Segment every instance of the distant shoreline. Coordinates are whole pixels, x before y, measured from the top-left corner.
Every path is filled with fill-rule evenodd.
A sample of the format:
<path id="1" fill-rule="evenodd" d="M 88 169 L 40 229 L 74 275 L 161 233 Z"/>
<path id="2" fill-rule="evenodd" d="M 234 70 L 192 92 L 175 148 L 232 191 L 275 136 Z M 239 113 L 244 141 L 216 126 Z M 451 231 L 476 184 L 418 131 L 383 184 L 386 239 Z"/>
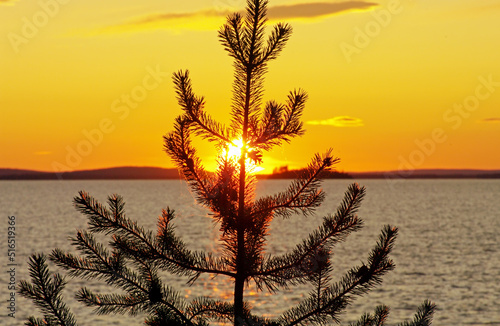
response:
<path id="1" fill-rule="evenodd" d="M 0 169 L 0 180 L 178 180 L 183 178 L 181 173 L 177 169 L 153 167 L 117 167 L 111 168 L 56 173 L 30 170 L 12 169 Z M 500 178 L 500 170 L 469 170 L 465 169 L 459 170 L 433 169 L 421 170 L 375 172 L 339 172 L 335 171 L 329 172 L 321 176 L 322 179 L 473 179 L 496 179 Z M 285 179 L 293 179 L 300 175 L 302 170 L 288 170 L 283 172 L 256 176 L 260 180 Z"/>

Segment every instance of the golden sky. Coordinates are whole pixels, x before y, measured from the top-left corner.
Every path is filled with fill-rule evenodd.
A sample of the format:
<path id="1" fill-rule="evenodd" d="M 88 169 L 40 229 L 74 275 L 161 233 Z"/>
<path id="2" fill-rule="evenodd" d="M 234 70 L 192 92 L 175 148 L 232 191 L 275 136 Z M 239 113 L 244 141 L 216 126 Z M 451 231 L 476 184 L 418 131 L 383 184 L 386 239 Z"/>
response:
<path id="1" fill-rule="evenodd" d="M 269 7 L 270 22 L 287 21 L 295 28 L 292 37 L 279 59 L 270 63 L 266 83 L 265 100 L 284 101 L 289 91 L 301 87 L 310 94 L 303 118 L 307 132 L 305 136 L 264 155 L 264 172 L 271 172 L 274 166 L 303 167 L 316 152 L 325 152 L 330 146 L 341 159 L 338 169 L 345 171 L 369 171 L 434 168 L 500 169 L 500 0 L 395 0 L 339 1 L 271 0 Z M 182 112 L 176 102 L 171 76 L 174 71 L 186 68 L 190 71 L 195 92 L 206 97 L 208 111 L 217 119 L 228 123 L 232 80 L 232 62 L 219 43 L 216 32 L 229 12 L 243 10 L 244 0 L 139 0 L 0 0 L 0 168 L 17 168 L 50 171 L 90 169 L 117 166 L 149 166 L 174 167 L 163 151 L 162 136 L 173 128 L 173 119 Z M 212 144 L 199 141 L 199 151 L 208 169 L 213 169 L 215 153 Z"/>

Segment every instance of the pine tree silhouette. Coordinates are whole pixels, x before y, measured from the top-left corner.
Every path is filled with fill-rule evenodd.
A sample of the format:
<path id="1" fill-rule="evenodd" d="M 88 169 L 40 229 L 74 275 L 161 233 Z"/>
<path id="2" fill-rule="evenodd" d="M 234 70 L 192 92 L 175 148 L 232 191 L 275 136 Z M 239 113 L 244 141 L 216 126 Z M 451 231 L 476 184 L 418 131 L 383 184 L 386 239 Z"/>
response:
<path id="1" fill-rule="evenodd" d="M 357 213 L 366 189 L 354 183 L 348 187 L 343 200 L 335 212 L 325 217 L 317 229 L 296 245 L 292 251 L 283 255 L 271 255 L 264 250 L 272 218 L 288 218 L 297 213 L 312 215 L 326 196 L 320 188 L 320 174 L 330 170 L 337 161 L 330 150 L 322 155 L 315 155 L 307 168 L 281 193 L 256 199 L 254 195 L 256 180 L 250 169 L 262 162 L 263 153 L 302 134 L 304 130 L 300 119 L 307 97 L 303 90 L 292 91 L 284 104 L 271 101 L 262 105 L 263 84 L 268 62 L 278 57 L 293 31 L 288 24 L 276 24 L 266 41 L 265 32 L 267 0 L 248 0 L 246 14 L 232 14 L 219 32 L 220 41 L 234 61 L 235 72 L 230 125 L 225 126 L 215 121 L 205 110 L 205 98 L 194 95 L 188 71 L 176 72 L 173 78 L 179 104 L 185 112 L 175 120 L 175 129 L 164 137 L 166 151 L 182 172 L 198 202 L 211 211 L 211 217 L 219 224 L 222 255 L 190 250 L 174 230 L 175 212 L 169 208 L 163 210 L 156 232 L 146 230 L 125 216 L 123 199 L 116 195 L 110 196 L 106 208 L 83 190 L 74 200 L 75 207 L 88 218 L 88 230 L 78 231 L 72 242 L 81 255 L 54 249 L 49 259 L 73 277 L 101 280 L 121 290 L 120 294 L 98 294 L 86 288 L 79 289 L 76 298 L 99 314 L 117 313 L 146 314 L 146 325 L 207 325 L 211 321 L 231 322 L 235 325 L 285 325 L 326 324 L 340 322 L 340 315 L 356 297 L 362 296 L 381 282 L 383 275 L 395 267 L 389 256 L 399 230 L 391 226 L 384 227 L 377 243 L 363 264 L 353 267 L 337 282 L 333 282 L 331 256 L 334 246 L 363 225 Z M 61 292 L 65 282 L 60 274 L 51 275 L 44 255 L 33 255 L 29 261 L 31 282 L 21 281 L 20 293 L 34 301 L 44 314 L 42 319 L 30 318 L 26 325 L 76 325 L 75 318 L 63 302 Z M 249 304 L 244 300 L 245 286 L 253 282 L 258 289 L 274 292 L 299 284 L 310 284 L 311 292 L 295 307 L 288 309 L 276 318 L 268 319 L 253 315 Z M 158 276 L 163 271 L 186 277 L 187 285 L 195 286 L 199 276 L 206 273 L 231 279 L 234 283 L 234 300 L 230 302 L 204 297 L 187 300 Z M 216 173 L 207 173 L 191 141 L 197 135 L 215 144 L 219 151 Z M 372 314 L 363 315 L 355 325 L 384 325 L 390 308 L 380 305 Z M 400 325 L 430 325 L 435 305 L 425 301 L 413 320 Z M 110 235 L 110 246 L 97 242 L 96 234 Z M 229 154 L 229 147 L 240 144 L 237 158 Z"/>

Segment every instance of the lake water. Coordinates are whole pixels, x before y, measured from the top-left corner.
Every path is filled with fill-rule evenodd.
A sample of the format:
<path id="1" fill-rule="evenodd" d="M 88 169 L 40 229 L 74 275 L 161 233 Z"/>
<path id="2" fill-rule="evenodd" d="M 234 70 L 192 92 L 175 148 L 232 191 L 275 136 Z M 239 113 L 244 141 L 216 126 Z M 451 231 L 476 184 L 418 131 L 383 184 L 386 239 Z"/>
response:
<path id="1" fill-rule="evenodd" d="M 396 269 L 385 276 L 383 284 L 350 307 L 342 316 L 342 324 L 357 320 L 364 312 L 371 312 L 380 303 L 392 307 L 388 324 L 392 325 L 413 317 L 418 305 L 427 298 L 438 305 L 433 325 L 500 325 L 500 180 L 357 180 L 367 188 L 367 194 L 359 214 L 366 226 L 334 249 L 334 279 L 338 279 L 350 267 L 366 260 L 369 251 L 376 242 L 380 229 L 386 224 L 398 226 L 400 231 L 392 257 L 396 263 Z M 72 207 L 72 199 L 82 188 L 104 203 L 108 194 L 117 193 L 125 198 L 127 216 L 148 228 L 154 229 L 162 208 L 169 206 L 177 211 L 177 231 L 192 249 L 218 252 L 218 229 L 198 206 L 182 180 L 159 181 L 0 181 L 0 210 L 4 226 L 1 231 L 2 247 L 1 263 L 5 271 L 7 263 L 7 216 L 16 216 L 16 280 L 28 279 L 27 258 L 33 252 L 49 252 L 54 248 L 72 249 L 67 239 L 79 228 L 85 228 L 86 219 Z M 268 248 L 269 254 L 281 254 L 289 250 L 320 223 L 323 216 L 335 211 L 350 180 L 326 180 L 323 185 L 327 198 L 314 217 L 295 216 L 287 220 L 277 219 L 272 222 Z M 254 313 L 272 317 L 299 302 L 309 290 L 306 285 L 273 294 L 249 289 L 246 294 Z M 81 325 L 141 325 L 143 318 L 118 315 L 97 316 L 71 298 L 71 293 L 90 282 L 70 278 L 65 296 Z M 189 298 L 201 295 L 231 300 L 231 282 L 224 278 L 200 278 L 191 288 L 184 285 L 184 278 L 167 276 L 167 283 Z M 29 301 L 16 295 L 16 319 L 6 318 L 7 287 L 9 275 L 4 272 L 0 274 L 1 301 L 0 325 L 22 325 L 28 315 L 42 316 Z M 290 181 L 284 180 L 258 182 L 258 195 L 267 194 L 284 189 Z M 108 286 L 98 283 L 90 286 L 103 292 L 109 292 Z"/>

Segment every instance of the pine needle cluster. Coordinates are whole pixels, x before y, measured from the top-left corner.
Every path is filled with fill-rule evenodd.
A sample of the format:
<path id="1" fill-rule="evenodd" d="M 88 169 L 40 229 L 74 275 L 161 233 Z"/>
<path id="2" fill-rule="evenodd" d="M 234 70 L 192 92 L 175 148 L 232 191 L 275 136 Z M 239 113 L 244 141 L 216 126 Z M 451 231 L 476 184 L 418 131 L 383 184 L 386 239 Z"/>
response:
<path id="1" fill-rule="evenodd" d="M 111 195 L 104 206 L 83 190 L 74 199 L 75 208 L 88 218 L 88 229 L 78 231 L 71 241 L 79 254 L 54 249 L 48 258 L 72 277 L 102 281 L 119 290 L 121 294 L 96 292 L 84 287 L 75 294 L 78 301 L 95 309 L 96 314 L 144 314 L 146 325 L 207 325 L 212 321 L 223 321 L 239 325 L 323 325 L 340 322 L 341 315 L 354 299 L 365 294 L 382 282 L 382 277 L 395 267 L 389 256 L 398 232 L 396 227 L 385 225 L 377 242 L 364 263 L 353 267 L 337 281 L 333 280 L 331 255 L 336 244 L 345 240 L 348 235 L 360 229 L 363 223 L 357 214 L 366 189 L 356 184 L 350 185 L 336 211 L 324 217 L 318 228 L 286 254 L 273 256 L 266 251 L 266 239 L 272 219 L 312 215 L 326 197 L 321 187 L 320 174 L 331 170 L 338 161 L 329 149 L 324 155 L 316 154 L 306 169 L 283 192 L 255 199 L 255 176 L 250 172 L 251 166 L 260 164 L 265 152 L 304 133 L 301 117 L 307 98 L 306 92 L 300 89 L 290 92 L 284 104 L 272 101 L 262 104 L 264 78 L 269 61 L 276 59 L 291 36 L 292 28 L 287 24 L 276 24 L 267 37 L 265 31 L 268 2 L 264 0 L 248 0 L 246 14 L 231 14 L 219 32 L 221 43 L 234 61 L 235 74 L 230 124 L 226 126 L 215 121 L 205 109 L 205 99 L 194 93 L 188 71 L 178 71 L 173 77 L 178 102 L 184 113 L 176 119 L 173 131 L 164 136 L 164 149 L 183 174 L 199 204 L 207 208 L 220 229 L 221 254 L 190 250 L 176 233 L 174 225 L 175 213 L 170 207 L 162 211 L 156 232 L 146 230 L 125 215 L 123 197 Z M 41 319 L 30 317 L 26 325 L 76 325 L 75 318 L 63 302 L 61 291 L 66 281 L 59 273 L 51 276 L 44 255 L 33 255 L 29 261 L 31 282 L 20 282 L 20 293 L 34 301 L 45 316 Z M 312 290 L 298 305 L 287 310 L 275 318 L 267 319 L 252 314 L 250 304 L 244 300 L 245 288 L 250 283 L 256 284 L 257 289 L 275 292 L 300 284 L 309 284 Z M 159 276 L 164 272 L 185 277 L 187 286 L 195 286 L 200 275 L 207 274 L 231 279 L 234 284 L 234 296 L 231 303 L 205 296 L 188 300 Z M 206 171 L 192 141 L 194 137 L 200 137 L 214 144 L 219 151 L 217 172 L 213 173 Z M 381 305 L 371 314 L 364 314 L 355 325 L 385 325 L 389 308 Z M 412 321 L 401 325 L 429 325 L 435 306 L 425 301 Z M 228 156 L 226 149 L 238 139 L 242 145 L 237 157 Z M 99 234 L 109 237 L 109 244 L 101 243 L 95 238 Z"/>

